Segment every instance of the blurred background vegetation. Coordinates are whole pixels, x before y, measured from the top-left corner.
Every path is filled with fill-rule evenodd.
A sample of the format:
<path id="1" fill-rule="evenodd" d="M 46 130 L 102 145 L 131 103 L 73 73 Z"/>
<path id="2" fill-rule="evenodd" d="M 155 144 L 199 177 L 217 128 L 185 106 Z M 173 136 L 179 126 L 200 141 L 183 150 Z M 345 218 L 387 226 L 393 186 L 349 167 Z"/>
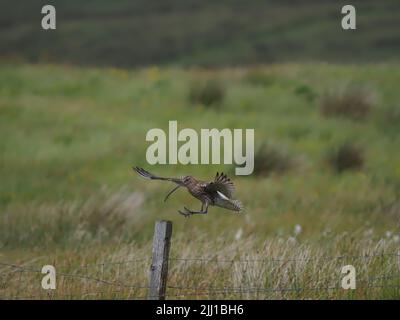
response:
<path id="1" fill-rule="evenodd" d="M 352 1 L 357 10 L 357 31 L 343 31 L 340 26 L 342 1 L 226 1 L 177 1 L 52 1 L 57 10 L 57 31 L 40 30 L 42 1 L 0 1 L 0 259 L 20 263 L 51 260 L 64 265 L 148 257 L 154 223 L 158 218 L 174 221 L 173 255 L 243 258 L 254 253 L 257 257 L 274 256 L 319 257 L 304 275 L 302 286 L 310 282 L 326 255 L 358 255 L 391 253 L 400 247 L 400 71 L 400 5 L 398 0 L 372 1 Z M 199 203 L 180 190 L 166 204 L 161 201 L 170 186 L 141 180 L 131 169 L 131 165 L 142 166 L 158 174 L 178 176 L 191 174 L 205 180 L 212 179 L 217 170 L 234 174 L 234 166 L 174 165 L 149 167 L 145 160 L 147 130 L 158 127 L 167 130 L 169 120 L 178 120 L 178 128 L 254 128 L 256 136 L 255 172 L 252 176 L 232 177 L 237 185 L 237 196 L 246 206 L 246 215 L 236 215 L 214 207 L 208 215 L 185 219 L 176 212 L 185 205 L 196 209 Z M 367 276 L 380 276 L 394 272 L 396 265 L 395 259 L 373 268 L 360 265 Z M 398 288 L 390 291 L 363 292 L 361 296 L 369 298 L 400 297 Z M 147 282 L 147 263 L 134 280 Z M 281 272 L 296 278 L 296 270 L 288 267 Z M 4 295 L 16 293 L 15 286 L 3 291 Z M 344 294 L 313 297 L 358 297 Z M 78 298 L 82 287 L 73 287 Z"/>
<path id="2" fill-rule="evenodd" d="M 170 64 L 212 66 L 243 65 L 263 63 L 316 61 L 345 62 L 376 62 L 385 59 L 397 59 L 400 48 L 400 3 L 396 0 L 355 0 L 350 3 L 357 9 L 357 32 L 345 31 L 341 28 L 341 8 L 348 2 L 327 0 L 218 0 L 155 0 L 128 0 L 110 1 L 106 0 L 86 1 L 71 0 L 67 1 L 57 0 L 50 1 L 57 9 L 57 31 L 43 31 L 40 26 L 42 6 L 49 3 L 42 0 L 0 0 L 0 56 L 15 60 L 22 60 L 31 62 L 64 63 L 86 65 L 129 67 L 156 64 Z"/>

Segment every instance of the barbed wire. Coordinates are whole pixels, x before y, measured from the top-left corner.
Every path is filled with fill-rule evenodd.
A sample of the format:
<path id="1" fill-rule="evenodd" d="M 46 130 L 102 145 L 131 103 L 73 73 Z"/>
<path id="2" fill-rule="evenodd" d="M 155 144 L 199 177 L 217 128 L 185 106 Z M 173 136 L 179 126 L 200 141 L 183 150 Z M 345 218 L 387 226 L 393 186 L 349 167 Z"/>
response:
<path id="1" fill-rule="evenodd" d="M 207 290 L 209 289 L 201 290 L 194 290 L 197 295 L 210 295 L 215 294 L 217 295 L 222 294 L 226 294 L 226 295 L 234 293 L 247 293 L 264 292 L 268 293 L 273 292 L 291 292 L 314 291 L 318 291 L 341 290 L 345 290 L 339 286 L 319 286 L 317 287 L 296 287 L 262 288 L 258 288 L 257 290 L 253 289 L 244 288 L 235 290 L 225 290 L 221 288 L 220 290 Z M 384 288 L 400 288 L 400 285 L 370 285 L 366 286 L 359 286 L 355 289 Z M 198 293 L 198 291 L 203 292 L 208 291 L 208 293 Z M 187 295 L 186 293 L 182 295 Z M 171 294 L 167 296 L 172 296 Z M 191 295 L 193 294 L 188 294 Z"/>
<path id="2" fill-rule="evenodd" d="M 167 288 L 174 289 L 186 290 L 203 291 L 226 291 L 226 290 L 230 291 L 243 290 L 243 288 L 241 287 L 222 287 L 220 288 L 216 287 L 212 287 L 212 286 L 204 288 L 205 287 L 197 287 L 175 286 L 167 286 Z M 364 282 L 371 283 L 378 280 L 400 279 L 400 272 L 399 274 L 393 275 L 386 275 L 375 277 L 370 277 L 366 279 L 357 279 L 358 284 L 359 283 L 363 283 Z M 255 290 L 268 291 L 272 290 L 270 288 L 260 287 L 247 287 L 246 290 Z M 276 289 L 279 291 L 283 291 L 287 289 L 287 288 L 283 289 Z M 290 288 L 294 291 L 299 290 L 296 288 Z M 343 289 L 342 287 L 338 287 L 339 289 Z M 320 280 L 325 280 L 323 279 L 317 279 Z M 309 288 L 306 289 L 309 290 Z M 400 287 L 400 282 L 399 285 Z"/>
<path id="3" fill-rule="evenodd" d="M 101 279 L 85 275 L 79 274 L 61 272 L 57 272 L 57 276 L 63 277 L 66 278 L 75 278 L 97 282 L 107 285 L 109 285 L 127 288 L 142 289 L 146 289 L 150 288 L 148 286 L 136 285 L 129 285 L 118 282 Z M 0 265 L 6 266 L 18 269 L 18 272 L 27 272 L 42 273 L 41 270 L 32 268 L 28 268 L 12 264 L 5 263 L 0 261 Z M 2 274 L 1 272 L 0 275 Z"/>
<path id="4" fill-rule="evenodd" d="M 105 285 L 111 289 L 99 291 L 88 290 L 77 293 L 46 293 L 35 295 L 25 295 L 19 286 L 17 292 L 8 296 L 1 296 L 2 291 L 6 288 L 7 281 L 0 286 L 0 299 L 53 299 L 82 298 L 117 295 L 119 299 L 146 299 L 145 291 L 151 287 L 139 283 L 129 284 L 122 281 L 116 281 L 77 272 L 85 269 L 101 267 L 103 277 L 105 267 L 109 267 L 149 262 L 146 266 L 150 267 L 150 258 L 142 258 L 119 261 L 106 261 L 82 265 L 78 266 L 70 272 L 57 271 L 57 277 L 81 281 L 88 281 L 98 285 Z M 297 293 L 311 291 L 325 291 L 344 290 L 341 286 L 335 285 L 331 286 L 327 285 L 310 286 L 308 287 L 304 286 L 274 287 L 230 286 L 191 286 L 167 285 L 167 298 L 192 297 L 208 297 L 224 295 L 237 295 L 279 293 L 283 294 L 292 292 Z M 397 264 L 400 271 L 400 252 L 357 255 L 348 255 L 302 258 L 276 258 L 254 259 L 224 259 L 195 257 L 181 258 L 169 258 L 168 262 L 184 262 L 190 264 L 201 262 L 203 266 L 208 263 L 214 264 L 225 263 L 244 263 L 248 264 L 255 263 L 278 262 L 301 262 L 331 260 L 357 259 L 390 258 L 398 258 Z M 357 290 L 384 288 L 400 289 L 400 273 L 391 273 L 363 279 L 357 279 Z M 0 280 L 9 280 L 15 275 L 19 276 L 18 283 L 22 282 L 22 274 L 29 273 L 42 274 L 41 269 L 30 266 L 0 261 Z M 310 284 L 316 280 L 320 283 L 329 283 L 333 278 L 311 279 Z M 380 281 L 397 280 L 397 283 L 376 283 Z M 135 290 L 134 294 L 128 290 Z M 111 288 L 120 288 L 115 291 Z M 142 294 L 138 294 L 141 290 Z"/>
<path id="5" fill-rule="evenodd" d="M 16 296 L 0 296 L 0 300 L 10 300 L 12 299 L 17 300 L 38 299 L 46 297 L 50 299 L 62 299 L 78 297 L 83 297 L 91 295 L 92 296 L 104 295 L 108 295 L 116 293 L 126 293 L 125 291 L 119 290 L 115 290 L 111 291 L 92 291 L 84 292 L 77 294 L 62 294 L 44 293 L 40 295 L 36 295 Z M 133 297 L 129 296 L 125 298 L 118 297 L 118 299 L 141 300 L 146 299 L 148 295 L 144 295 L 140 296 L 135 296 Z"/>
<path id="6" fill-rule="evenodd" d="M 198 257 L 190 258 L 169 258 L 168 261 L 200 261 L 221 263 L 228 262 L 226 263 L 239 262 L 237 263 L 276 261 L 280 262 L 285 261 L 294 261 L 329 260 L 339 260 L 347 258 L 350 259 L 370 259 L 372 258 L 389 256 L 394 257 L 400 257 L 400 250 L 399 252 L 383 253 L 376 254 L 356 255 L 324 256 L 316 258 L 274 258 L 252 259 L 228 259 L 206 258 Z M 91 266 L 102 266 L 111 265 L 126 264 L 135 262 L 139 262 L 150 261 L 150 258 L 142 258 L 140 259 L 133 259 L 118 261 L 107 261 L 87 264 L 81 265 L 75 268 L 78 269 L 85 268 Z M 20 265 L 0 261 L 0 265 L 17 268 L 22 268 L 22 264 Z M 64 265 L 60 267 L 68 267 L 71 265 Z M 37 270 L 33 270 L 37 272 L 42 272 Z M 24 269 L 28 269 L 25 266 Z"/>
<path id="7" fill-rule="evenodd" d="M 302 287 L 294 288 L 264 288 L 266 289 L 256 291 L 245 289 L 235 291 L 223 290 L 216 292 L 194 292 L 175 294 L 168 294 L 165 298 L 190 297 L 197 297 L 222 296 L 226 296 L 236 294 L 261 293 L 285 293 L 294 292 L 298 293 L 310 291 L 326 291 L 345 290 L 341 287 L 337 286 L 331 287 L 316 287 L 306 288 Z M 387 288 L 396 289 L 400 289 L 400 285 L 368 285 L 370 286 L 358 287 L 353 290 L 367 289 L 378 289 Z M 347 290 L 351 292 L 352 290 Z"/>
<path id="8" fill-rule="evenodd" d="M 96 263 L 91 263 L 78 266 L 76 269 L 81 269 L 89 267 L 94 267 L 113 265 L 119 265 L 132 263 L 150 261 L 150 259 L 148 258 L 142 258 L 140 259 L 132 259 L 120 261 L 107 261 Z M 60 267 L 68 267 L 71 265 L 63 265 Z"/>
<path id="9" fill-rule="evenodd" d="M 305 262 L 303 261 L 324 260 L 332 260 L 355 259 L 370 259 L 378 257 L 392 256 L 400 258 L 400 252 L 398 253 L 387 253 L 364 255 L 349 255 L 331 256 L 327 256 L 304 258 L 274 258 L 252 259 L 228 259 L 206 258 L 201 257 L 197 258 L 170 258 L 169 261 L 205 261 L 227 263 L 234 263 L 261 262 L 273 261 L 280 262 L 300 261 Z"/>

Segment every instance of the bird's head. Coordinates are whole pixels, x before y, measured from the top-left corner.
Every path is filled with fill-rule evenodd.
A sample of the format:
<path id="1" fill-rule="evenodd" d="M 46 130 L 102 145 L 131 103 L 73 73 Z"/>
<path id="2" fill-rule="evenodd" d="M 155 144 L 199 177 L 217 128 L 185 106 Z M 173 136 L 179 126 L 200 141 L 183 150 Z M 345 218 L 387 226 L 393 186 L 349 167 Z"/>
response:
<path id="1" fill-rule="evenodd" d="M 191 184 L 197 180 L 192 176 L 184 176 L 179 180 L 175 182 L 179 184 L 169 192 L 164 199 L 164 201 L 166 201 L 172 193 L 176 191 L 178 188 L 183 187 L 187 187 Z"/>
<path id="2" fill-rule="evenodd" d="M 185 176 L 182 178 L 182 182 L 183 186 L 187 186 L 186 187 L 190 185 L 191 184 L 196 181 L 194 177 L 192 176 Z"/>

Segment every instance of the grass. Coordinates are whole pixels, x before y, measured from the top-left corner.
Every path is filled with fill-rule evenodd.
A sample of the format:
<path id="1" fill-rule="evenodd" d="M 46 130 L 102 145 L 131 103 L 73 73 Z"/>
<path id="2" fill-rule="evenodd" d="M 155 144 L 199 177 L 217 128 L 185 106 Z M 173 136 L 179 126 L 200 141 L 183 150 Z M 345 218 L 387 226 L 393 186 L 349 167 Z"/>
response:
<path id="1" fill-rule="evenodd" d="M 211 241 L 206 236 L 197 233 L 193 235 L 200 243 L 187 245 L 193 238 L 187 235 L 175 235 L 169 263 L 169 273 L 167 293 L 167 299 L 197 299 L 201 298 L 224 299 L 349 299 L 398 298 L 400 285 L 398 275 L 397 256 L 386 253 L 395 251 L 399 246 L 394 240 L 386 239 L 372 245 L 370 235 L 358 229 L 354 234 L 358 240 L 349 249 L 347 256 L 331 256 L 331 254 L 344 250 L 342 243 L 352 241 L 353 236 L 345 233 L 337 235 L 327 233 L 321 236 L 321 241 L 331 243 L 322 249 L 319 245 L 305 243 L 300 236 L 289 240 L 284 237 L 277 237 L 261 243 L 253 237 L 233 240 L 226 233 Z M 151 249 L 149 245 L 138 246 L 135 242 L 128 245 L 104 246 L 100 252 L 92 247 L 80 247 L 65 254 L 54 253 L 28 261 L 22 267 L 25 272 L 8 266 L 1 266 L 1 271 L 5 275 L 3 281 L 7 284 L 6 297 L 44 299 L 94 299 L 103 298 L 136 299 L 144 298 L 148 295 L 147 280 Z M 47 293 L 38 286 L 42 276 L 39 271 L 49 260 L 54 262 L 58 274 L 57 290 Z M 353 265 L 357 271 L 357 290 L 349 291 L 341 289 L 342 267 L 349 264 Z"/>
<path id="2" fill-rule="evenodd" d="M 109 2 L 104 0 L 90 1 L 82 5 L 82 1 L 74 0 L 67 1 L 57 0 L 51 1 L 57 11 L 57 29 L 44 32 L 40 27 L 42 0 L 32 0 L 23 6 L 15 6 L 10 1 L 0 0 L 2 27 L 0 31 L 1 57 L 16 61 L 128 67 L 159 64 L 170 65 L 235 66 L 244 64 L 322 61 L 354 63 L 393 60 L 398 61 L 400 12 L 397 0 L 383 0 L 378 3 L 372 0 L 352 0 L 357 12 L 357 31 L 344 31 L 340 26 L 342 16 L 339 12 L 344 4 L 332 1 L 319 1 L 301 0 L 293 7 L 289 2 L 269 1 L 221 0 L 217 2 L 210 0 L 197 1 L 175 0 L 168 1 L 156 0 L 150 3 L 145 0 Z"/>
<path id="3" fill-rule="evenodd" d="M 20 273 L 13 267 L 1 266 L 1 297 L 38 296 L 42 298 L 131 298 L 144 296 L 147 289 L 138 289 L 134 284 L 146 285 L 154 220 L 167 219 L 174 223 L 169 289 L 170 298 L 180 298 L 189 292 L 178 287 L 193 288 L 207 297 L 234 298 L 340 298 L 399 299 L 396 279 L 381 276 L 398 276 L 398 265 L 394 256 L 399 244 L 400 172 L 399 127 L 391 124 L 388 131 L 386 118 L 400 99 L 396 82 L 400 75 L 400 65 L 393 63 L 359 66 L 288 64 L 257 67 L 259 74 L 268 74 L 274 81 L 265 86 L 246 80 L 249 70 L 241 68 L 213 70 L 152 67 L 132 70 L 108 68 L 75 68 L 66 66 L 17 64 L 0 66 L 0 135 L 6 138 L 0 139 L 0 261 L 24 266 L 37 271 L 43 264 L 54 264 L 60 273 L 59 288 L 49 296 L 40 289 L 41 274 L 33 271 Z M 158 127 L 167 130 L 169 120 L 178 120 L 178 128 L 255 128 L 256 144 L 267 141 L 274 145 L 284 145 L 291 154 L 301 158 L 301 166 L 279 175 L 232 177 L 237 186 L 236 196 L 246 207 L 246 215 L 237 215 L 212 207 L 208 215 L 185 219 L 176 212 L 184 205 L 197 209 L 199 203 L 180 190 L 164 204 L 162 199 L 171 186 L 139 179 L 131 169 L 131 165 L 142 166 L 161 175 L 194 175 L 206 180 L 214 177 L 216 171 L 229 171 L 229 165 L 176 165 L 149 167 L 145 160 L 147 130 Z M 367 118 L 360 121 L 321 116 L 317 100 L 307 98 L 298 90 L 319 95 L 340 84 L 344 78 L 375 89 L 379 99 Z M 364 165 L 361 171 L 345 171 L 340 174 L 326 168 L 326 153 L 346 140 L 363 146 Z M 219 79 L 225 86 L 225 96 L 218 110 L 188 103 L 188 83 L 203 77 Z M 285 292 L 268 289 L 329 287 L 339 285 L 341 265 L 355 264 L 360 287 L 352 293 L 340 290 L 298 290 Z M 256 287 L 266 289 L 222 294 L 209 287 L 249 288 Z M 65 275 L 70 273 L 108 280 L 111 284 Z M 244 260 L 271 260 L 262 263 L 240 263 Z M 300 235 L 293 232 L 296 224 L 302 226 Z M 207 261 L 181 260 L 201 257 Z M 349 257 L 330 260 L 325 257 Z M 373 289 L 365 286 L 373 280 Z M 379 255 L 370 259 L 364 255 Z M 215 261 L 235 260 L 231 263 Z"/>

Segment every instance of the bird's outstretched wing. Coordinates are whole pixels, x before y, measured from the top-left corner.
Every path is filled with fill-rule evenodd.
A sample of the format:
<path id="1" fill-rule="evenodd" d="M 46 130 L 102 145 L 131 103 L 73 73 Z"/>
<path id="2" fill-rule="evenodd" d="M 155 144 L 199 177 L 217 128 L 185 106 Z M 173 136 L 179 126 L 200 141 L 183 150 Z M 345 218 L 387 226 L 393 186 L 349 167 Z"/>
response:
<path id="1" fill-rule="evenodd" d="M 226 197 L 230 199 L 232 199 L 233 194 L 235 190 L 235 187 L 232 181 L 228 178 L 226 174 L 222 173 L 220 174 L 217 172 L 216 176 L 214 180 L 214 181 L 207 183 L 205 187 L 206 191 L 213 193 L 221 193 Z"/>
<path id="2" fill-rule="evenodd" d="M 181 184 L 181 179 L 175 178 L 169 178 L 156 176 L 151 173 L 147 171 L 142 168 L 136 167 L 132 167 L 132 169 L 138 173 L 138 174 L 144 178 L 152 180 L 161 180 L 174 182 L 178 184 Z"/>

